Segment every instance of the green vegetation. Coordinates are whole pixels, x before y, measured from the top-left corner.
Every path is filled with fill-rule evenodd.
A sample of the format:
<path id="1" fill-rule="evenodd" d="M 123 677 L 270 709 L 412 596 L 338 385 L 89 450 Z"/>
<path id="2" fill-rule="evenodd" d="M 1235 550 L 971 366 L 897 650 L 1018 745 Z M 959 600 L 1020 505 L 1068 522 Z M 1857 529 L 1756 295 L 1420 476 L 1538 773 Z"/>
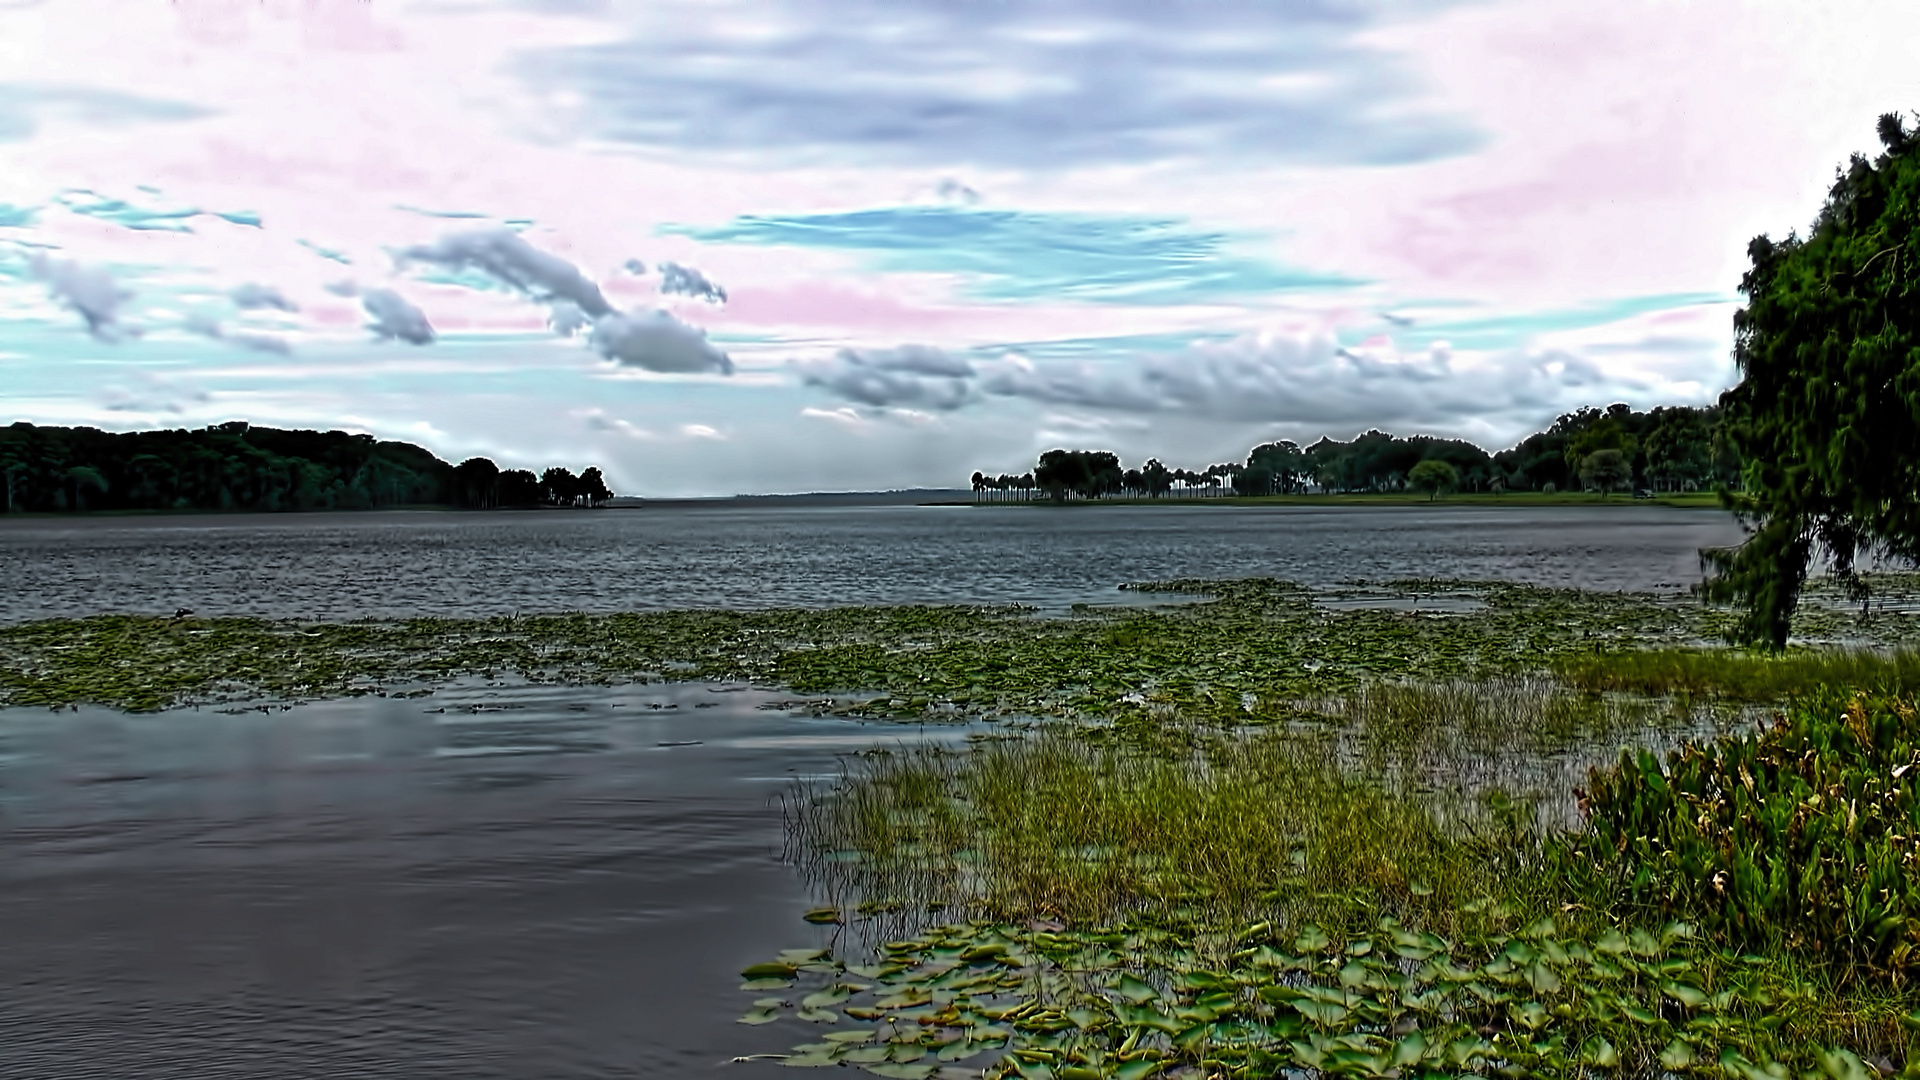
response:
<path id="1" fill-rule="evenodd" d="M 1920 135 L 1891 114 L 1880 117 L 1878 133 L 1885 151 L 1873 162 L 1857 154 L 1839 174 L 1809 234 L 1775 242 L 1762 235 L 1748 245 L 1751 266 L 1739 285 L 1748 305 L 1735 316 L 1735 357 L 1743 380 L 1723 397 L 1730 443 L 1746 460 L 1743 496 L 1729 501 L 1756 529 L 1742 546 L 1714 554 L 1718 572 L 1710 586 L 1716 598 L 1738 602 L 1745 614 L 1734 629 L 1742 640 L 1782 647 L 1811 561 L 1824 555 L 1846 579 L 1858 554 L 1883 549 L 1911 560 L 1920 553 L 1920 432 L 1914 404 L 1920 400 L 1920 314 L 1912 302 L 1920 283 Z"/>
<path id="2" fill-rule="evenodd" d="M 596 467 L 576 476 L 565 468 L 549 468 L 540 478 L 525 470 L 502 470 L 484 457 L 451 466 L 419 446 L 337 431 L 279 430 L 236 421 L 202 429 L 116 433 L 91 428 L 40 427 L 20 421 L 0 430 L 0 508 L 6 513 L 117 510 L 266 510 L 358 509 L 400 505 L 447 504 L 470 507 L 594 504 L 612 497 Z"/>
<path id="3" fill-rule="evenodd" d="M 1856 695 L 1850 701 L 1830 690 L 1763 730 L 1674 751 L 1663 766 L 1647 751 L 1624 755 L 1616 768 L 1597 774 L 1586 800 L 1587 829 L 1571 845 L 1576 882 L 1588 895 L 1657 917 L 1685 915 L 1733 947 L 1798 949 L 1840 962 L 1840 971 L 1862 979 L 1875 973 L 1903 979 L 1920 964 L 1920 799 L 1908 775 L 1920 762 L 1920 727 L 1911 698 Z"/>
<path id="4" fill-rule="evenodd" d="M 1044 453 L 1034 469 L 1022 475 L 973 473 L 975 498 L 985 502 L 1082 499 L 1205 497 L 1372 493 L 1438 490 L 1420 486 L 1413 473 L 1428 461 L 1454 470 L 1453 489 L 1474 493 L 1577 491 L 1583 484 L 1602 492 L 1637 482 L 1650 492 L 1681 493 L 1740 483 L 1741 460 L 1725 432 L 1718 408 L 1662 407 L 1639 413 L 1623 403 L 1603 410 L 1590 407 L 1560 416 L 1548 429 L 1528 436 L 1511 448 L 1492 454 L 1466 441 L 1419 435 L 1401 437 L 1372 429 L 1345 443 L 1324 437 L 1305 449 L 1288 440 L 1253 447 L 1244 463 L 1217 463 L 1198 470 L 1170 469 L 1155 458 L 1128 470 L 1112 452 L 1056 449 Z"/>

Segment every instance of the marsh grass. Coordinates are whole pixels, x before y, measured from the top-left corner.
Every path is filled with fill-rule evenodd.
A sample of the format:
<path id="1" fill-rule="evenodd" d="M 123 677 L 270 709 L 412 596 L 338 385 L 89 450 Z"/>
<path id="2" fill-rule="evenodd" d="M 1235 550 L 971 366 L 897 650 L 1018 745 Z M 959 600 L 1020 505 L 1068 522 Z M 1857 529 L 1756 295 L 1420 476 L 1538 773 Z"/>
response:
<path id="1" fill-rule="evenodd" d="M 1114 737 L 1113 729 L 1049 724 L 1026 738 L 985 741 L 965 749 L 918 748 L 852 758 L 838 781 L 797 786 L 786 803 L 793 855 L 832 904 L 856 913 L 863 902 L 913 911 L 975 907 L 998 915 L 1049 914 L 1082 923 L 1146 913 L 1205 912 L 1212 917 L 1332 925 L 1385 912 L 1419 925 L 1445 925 L 1476 898 L 1525 894 L 1545 834 L 1577 821 L 1573 791 L 1591 767 L 1610 763 L 1625 745 L 1661 752 L 1687 737 L 1741 723 L 1732 713 L 1572 694 L 1542 679 L 1428 685 L 1379 683 L 1336 697 L 1302 701 L 1292 722 L 1226 731 L 1190 726 L 1149 741 Z"/>
<path id="2" fill-rule="evenodd" d="M 1786 702 L 1806 696 L 1830 685 L 1880 692 L 1909 693 L 1920 688 L 1920 649 L 1911 646 L 1888 649 L 1815 647 L 1797 648 L 1774 654 L 1715 648 L 1664 648 L 1565 655 L 1553 661 L 1554 673 L 1574 688 L 1593 693 L 1622 693 L 1653 697 L 1678 697 L 1741 703 Z"/>
<path id="3" fill-rule="evenodd" d="M 888 1076 L 932 1076 L 937 1063 L 993 1053 L 987 1076 L 1313 1076 L 1401 1075 L 1860 1077 L 1915 1061 L 1911 1031 L 1920 1025 L 1913 988 L 1859 979 L 1813 955 L 1732 947 L 1678 924 L 1622 922 L 1600 894 L 1571 892 L 1557 856 L 1571 821 L 1540 806 L 1631 746 L 1649 753 L 1751 726 L 1754 711 L 1586 694 L 1541 678 L 1429 685 L 1384 682 L 1301 704 L 1295 721 L 1226 731 L 1198 726 L 1158 742 L 1114 738 L 1110 730 L 1062 723 L 960 749 L 912 749 L 852 758 L 839 782 L 795 787 L 787 804 L 793 855 L 826 901 L 811 918 L 844 923 L 837 951 L 789 965 L 790 977 L 825 979 L 802 1018 L 879 1020 L 797 1049 L 791 1064 L 861 1063 Z M 781 1005 L 766 998 L 746 1023 L 776 1019 Z"/>
<path id="4" fill-rule="evenodd" d="M 1274 732 L 1209 736 L 1192 752 L 1176 756 L 1121 743 L 1091 742 L 1069 731 L 1046 729 L 1026 739 L 992 742 L 963 751 L 916 749 L 856 759 L 838 784 L 797 788 L 787 804 L 796 856 L 828 895 L 852 906 L 875 899 L 1063 918 L 1079 924 L 1141 913 L 1201 912 L 1223 918 L 1279 917 L 1288 923 L 1339 920 L 1345 912 L 1367 909 L 1444 912 L 1488 893 L 1491 869 L 1463 830 L 1448 834 L 1422 805 L 1341 768 L 1333 739 Z"/>

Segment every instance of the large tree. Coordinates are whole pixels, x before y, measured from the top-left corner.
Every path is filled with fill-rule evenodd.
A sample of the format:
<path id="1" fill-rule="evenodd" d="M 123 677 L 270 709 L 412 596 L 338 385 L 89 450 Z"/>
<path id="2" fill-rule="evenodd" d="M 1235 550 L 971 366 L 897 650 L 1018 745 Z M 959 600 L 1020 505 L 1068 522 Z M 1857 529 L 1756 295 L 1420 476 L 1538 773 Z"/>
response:
<path id="1" fill-rule="evenodd" d="M 1704 553 L 1715 570 L 1705 587 L 1708 596 L 1740 605 L 1739 639 L 1782 647 L 1811 561 L 1823 555 L 1858 600 L 1865 594 L 1854 568 L 1861 555 L 1875 550 L 1911 560 L 1920 555 L 1920 135 L 1891 113 L 1879 119 L 1878 133 L 1885 150 L 1875 161 L 1856 154 L 1838 175 L 1809 234 L 1775 242 L 1763 234 L 1747 247 L 1751 265 L 1740 286 L 1748 304 L 1735 315 L 1735 356 L 1743 381 L 1723 395 L 1728 437 L 1746 461 L 1740 492 L 1723 494 L 1750 529 L 1741 546 Z"/>

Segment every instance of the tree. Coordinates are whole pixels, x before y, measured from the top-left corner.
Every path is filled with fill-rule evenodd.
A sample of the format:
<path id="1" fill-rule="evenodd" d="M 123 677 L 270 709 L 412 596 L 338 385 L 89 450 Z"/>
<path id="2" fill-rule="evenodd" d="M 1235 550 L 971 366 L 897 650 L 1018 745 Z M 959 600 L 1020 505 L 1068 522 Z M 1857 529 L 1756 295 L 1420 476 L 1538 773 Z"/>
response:
<path id="1" fill-rule="evenodd" d="M 607 487 L 600 469 L 595 465 L 583 470 L 578 479 L 578 492 L 590 507 L 599 505 L 614 497 L 614 493 Z"/>
<path id="2" fill-rule="evenodd" d="M 1417 490 L 1428 492 L 1430 502 L 1443 490 L 1454 490 L 1459 480 L 1458 472 L 1451 463 L 1435 459 L 1426 459 L 1414 464 L 1407 474 L 1407 482 Z"/>
<path id="3" fill-rule="evenodd" d="M 1631 473 L 1625 452 L 1619 449 L 1604 449 L 1594 451 L 1583 458 L 1580 465 L 1580 476 L 1583 482 L 1599 487 L 1604 497 L 1616 486 L 1631 481 Z"/>
<path id="4" fill-rule="evenodd" d="M 579 481 L 570 470 L 560 467 L 551 467 L 544 471 L 539 482 L 541 501 L 548 504 L 559 506 L 571 506 L 576 503 L 579 493 Z"/>
<path id="5" fill-rule="evenodd" d="M 72 484 L 73 498 L 72 508 L 77 511 L 85 510 L 84 493 L 87 488 L 104 494 L 108 489 L 108 483 L 99 470 L 89 465 L 76 465 L 66 471 L 67 480 Z"/>
<path id="6" fill-rule="evenodd" d="M 1740 494 L 1722 489 L 1722 501 L 1740 515 L 1749 535 L 1738 547 L 1702 552 L 1714 572 L 1702 588 L 1708 596 L 1743 608 L 1734 637 L 1782 648 L 1812 559 L 1823 554 L 1855 600 L 1867 597 L 1854 568 L 1860 555 L 1878 551 L 1911 561 L 1920 555 L 1920 309 L 1920 131 L 1909 131 L 1897 115 L 1879 118 L 1878 134 L 1885 151 L 1872 161 L 1857 153 L 1839 173 L 1808 235 L 1776 242 L 1763 234 L 1748 245 L 1749 268 L 1739 285 L 1747 305 L 1734 315 L 1734 357 L 1743 380 L 1721 397 L 1729 441 L 1745 461 Z"/>

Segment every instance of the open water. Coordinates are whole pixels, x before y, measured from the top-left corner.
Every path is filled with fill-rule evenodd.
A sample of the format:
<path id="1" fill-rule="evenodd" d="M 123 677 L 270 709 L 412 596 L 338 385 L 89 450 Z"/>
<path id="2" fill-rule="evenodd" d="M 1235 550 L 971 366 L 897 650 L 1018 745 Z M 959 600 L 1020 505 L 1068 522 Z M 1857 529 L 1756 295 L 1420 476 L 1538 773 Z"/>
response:
<path id="1" fill-rule="evenodd" d="M 419 698 L 362 698 L 247 711 L 0 710 L 0 1077 L 63 1079 L 723 1077 L 753 1080 L 790 1074 L 765 1061 L 725 1065 L 732 1056 L 783 1050 L 820 1032 L 792 1018 L 760 1028 L 733 1023 L 755 995 L 738 991 L 738 969 L 788 947 L 822 945 L 826 931 L 801 922 L 805 892 L 783 862 L 778 797 L 797 777 L 831 775 L 843 753 L 911 738 L 961 739 L 966 729 L 904 727 L 789 714 L 765 690 L 698 684 L 616 688 L 507 687 L 465 683 Z M 676 607 L 1016 601 L 1048 607 L 1124 600 L 1115 585 L 1139 579 L 1273 575 L 1325 587 L 1358 578 L 1488 577 L 1606 589 L 1678 590 L 1698 578 L 1697 547 L 1739 539 L 1721 513 L 1623 506 L 1526 510 L 1444 508 L 686 508 L 592 513 L 315 515 L 0 521 L 0 621 L 124 611 L 322 618 Z"/>
<path id="2" fill-rule="evenodd" d="M 1188 577 L 1274 576 L 1325 588 L 1352 579 L 1435 577 L 1508 580 L 1606 590 L 1680 591 L 1700 578 L 1698 548 L 1739 542 L 1738 526 L 1724 512 L 1648 506 L 1491 508 L 1423 507 L 706 507 L 519 513 L 404 512 L 0 520 L 0 622 L 115 612 L 237 614 L 328 620 L 362 617 L 898 603 L 1026 603 L 1053 610 L 1078 602 L 1119 603 L 1122 582 Z"/>

